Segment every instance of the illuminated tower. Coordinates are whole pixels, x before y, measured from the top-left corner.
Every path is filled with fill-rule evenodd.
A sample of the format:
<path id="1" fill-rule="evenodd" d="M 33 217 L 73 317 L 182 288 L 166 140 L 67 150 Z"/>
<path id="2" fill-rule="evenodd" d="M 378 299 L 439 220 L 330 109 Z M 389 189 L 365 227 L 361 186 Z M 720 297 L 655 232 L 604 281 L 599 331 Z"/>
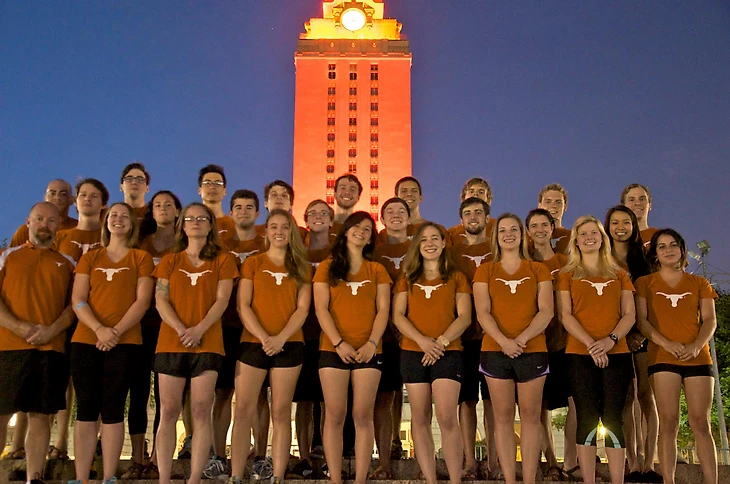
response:
<path id="1" fill-rule="evenodd" d="M 295 217 L 303 224 L 303 209 L 312 199 L 321 198 L 334 205 L 334 184 L 337 177 L 348 172 L 356 174 L 364 186 L 357 210 L 370 211 L 378 221 L 380 205 L 393 195 L 395 182 L 400 178 L 411 174 L 411 89 L 410 72 L 412 60 L 408 42 L 401 32 L 402 25 L 394 19 L 385 19 L 383 0 L 325 0 L 323 4 L 323 18 L 313 18 L 305 24 L 305 33 L 301 34 L 295 57 L 296 76 L 293 181 L 296 197 Z"/>

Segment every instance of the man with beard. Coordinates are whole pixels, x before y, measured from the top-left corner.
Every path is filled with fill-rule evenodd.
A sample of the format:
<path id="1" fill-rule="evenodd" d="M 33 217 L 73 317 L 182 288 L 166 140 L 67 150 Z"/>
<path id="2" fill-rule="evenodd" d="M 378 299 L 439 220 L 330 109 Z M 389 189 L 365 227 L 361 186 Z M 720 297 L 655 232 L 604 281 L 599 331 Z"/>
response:
<path id="1" fill-rule="evenodd" d="M 51 203 L 56 206 L 59 212 L 59 217 L 58 230 L 66 230 L 74 228 L 77 224 L 77 220 L 68 216 L 69 209 L 73 202 L 72 188 L 67 181 L 60 179 L 55 179 L 48 184 L 45 193 L 44 200 Z M 28 225 L 24 224 L 17 229 L 10 242 L 10 247 L 15 247 L 21 245 L 28 241 L 29 233 Z"/>
<path id="2" fill-rule="evenodd" d="M 567 254 L 570 239 L 571 231 L 563 227 L 562 220 L 564 213 L 567 209 L 567 201 L 568 199 L 567 192 L 560 184 L 551 184 L 544 187 L 539 194 L 538 199 L 538 207 L 547 210 L 551 215 L 555 222 L 555 227 L 551 239 L 551 246 L 556 253 Z"/>
<path id="3" fill-rule="evenodd" d="M 349 173 L 339 177 L 335 182 L 335 215 L 331 232 L 336 236 L 339 232 L 345 220 L 354 212 L 354 208 L 360 198 L 363 188 L 361 183 L 355 175 Z"/>
<path id="4" fill-rule="evenodd" d="M 467 180 L 462 189 L 459 202 L 463 202 L 466 198 L 475 197 L 484 200 L 491 208 L 492 202 L 492 193 L 491 188 L 487 181 L 482 178 L 474 177 Z M 448 230 L 451 241 L 454 245 L 466 242 L 465 228 L 461 222 Z M 489 219 L 486 229 L 487 238 L 491 238 L 491 233 L 493 228 L 494 220 Z"/>
<path id="5" fill-rule="evenodd" d="M 74 267 L 73 260 L 52 249 L 60 218 L 58 207 L 48 202 L 41 202 L 33 206 L 26 223 L 29 230 L 29 240 L 21 246 L 6 249 L 0 256 L 0 368 L 0 386 L 4 389 L 0 394 L 0 441 L 5 442 L 7 425 L 14 412 L 27 412 L 29 421 L 26 448 L 28 482 L 35 484 L 41 482 L 50 436 L 50 416 L 67 407 L 64 396 L 68 379 L 68 368 L 64 354 L 64 332 L 73 321 L 73 312 L 68 302 Z"/>

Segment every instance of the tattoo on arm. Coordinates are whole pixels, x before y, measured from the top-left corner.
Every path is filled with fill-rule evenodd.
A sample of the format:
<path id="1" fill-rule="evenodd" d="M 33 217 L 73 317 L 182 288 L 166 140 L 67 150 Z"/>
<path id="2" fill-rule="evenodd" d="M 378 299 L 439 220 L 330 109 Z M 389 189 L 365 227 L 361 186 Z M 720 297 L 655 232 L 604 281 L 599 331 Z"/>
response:
<path id="1" fill-rule="evenodd" d="M 159 280 L 158 280 L 156 284 L 156 289 L 155 293 L 164 295 L 165 297 L 169 297 L 169 281 Z"/>

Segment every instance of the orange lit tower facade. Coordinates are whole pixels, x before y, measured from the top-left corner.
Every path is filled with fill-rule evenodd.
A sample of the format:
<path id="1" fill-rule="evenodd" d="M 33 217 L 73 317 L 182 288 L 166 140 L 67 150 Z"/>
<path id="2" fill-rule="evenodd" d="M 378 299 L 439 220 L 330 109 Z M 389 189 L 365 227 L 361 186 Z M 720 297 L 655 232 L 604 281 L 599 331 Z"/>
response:
<path id="1" fill-rule="evenodd" d="M 400 178 L 411 174 L 411 55 L 408 42 L 401 32 L 402 25 L 395 20 L 384 18 L 383 0 L 329 0 L 323 2 L 323 18 L 313 18 L 305 24 L 305 33 L 301 34 L 295 56 L 296 75 L 293 180 L 296 197 L 295 217 L 302 224 L 304 207 L 312 200 L 320 198 L 334 206 L 335 179 L 343 174 L 354 173 L 363 184 L 363 192 L 356 209 L 368 211 L 378 220 L 380 205 L 393 195 L 395 182 Z"/>

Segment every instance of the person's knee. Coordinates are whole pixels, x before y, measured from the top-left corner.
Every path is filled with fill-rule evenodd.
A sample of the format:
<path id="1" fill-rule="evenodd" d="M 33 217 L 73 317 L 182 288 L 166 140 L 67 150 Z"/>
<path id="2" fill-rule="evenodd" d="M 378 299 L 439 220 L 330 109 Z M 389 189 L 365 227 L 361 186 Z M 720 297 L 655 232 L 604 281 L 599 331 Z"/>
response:
<path id="1" fill-rule="evenodd" d="M 535 425 L 539 425 L 541 418 L 542 413 L 540 405 L 521 405 L 519 410 L 520 416 L 520 421 L 524 423 Z"/>
<path id="2" fill-rule="evenodd" d="M 204 422 L 212 420 L 212 402 L 208 399 L 203 400 L 197 400 L 191 401 L 191 414 L 193 421 L 198 422 Z"/>
<path id="3" fill-rule="evenodd" d="M 353 408 L 352 416 L 354 424 L 356 428 L 365 428 L 369 426 L 373 426 L 373 409 L 363 408 Z"/>
<path id="4" fill-rule="evenodd" d="M 702 437 L 706 437 L 711 435 L 711 430 L 710 423 L 708 415 L 704 413 L 700 413 L 694 414 L 690 412 L 688 416 L 689 423 L 695 437 L 695 438 Z"/>
<path id="5" fill-rule="evenodd" d="M 327 408 L 326 412 L 325 425 L 333 425 L 336 427 L 343 427 L 345 419 L 347 410 L 345 406 L 334 405 L 330 404 Z"/>
<path id="6" fill-rule="evenodd" d="M 442 432 L 452 430 L 458 427 L 458 422 L 456 413 L 455 409 L 451 408 L 447 409 L 440 409 L 436 408 L 436 415 L 437 421 Z"/>
<path id="7" fill-rule="evenodd" d="M 271 418 L 274 423 L 283 424 L 290 424 L 291 420 L 291 403 L 284 403 L 272 406 L 271 411 Z"/>
<path id="8" fill-rule="evenodd" d="M 178 401 L 166 401 L 164 398 L 160 403 L 160 417 L 161 421 L 167 421 L 176 420 L 180 414 L 182 410 L 182 402 Z"/>

